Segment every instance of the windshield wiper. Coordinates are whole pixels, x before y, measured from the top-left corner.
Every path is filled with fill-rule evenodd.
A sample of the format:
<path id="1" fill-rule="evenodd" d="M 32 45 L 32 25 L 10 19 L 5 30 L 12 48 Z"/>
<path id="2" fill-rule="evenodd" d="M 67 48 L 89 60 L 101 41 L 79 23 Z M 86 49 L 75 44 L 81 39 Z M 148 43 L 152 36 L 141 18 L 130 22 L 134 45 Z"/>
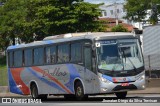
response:
<path id="1" fill-rule="evenodd" d="M 118 46 L 118 50 L 120 54 L 122 57 L 123 70 L 124 72 L 124 66 L 123 57 L 124 57 L 121 52 L 121 50 Z M 126 62 L 126 57 L 125 59 L 125 64 Z"/>
<path id="2" fill-rule="evenodd" d="M 130 59 L 131 58 L 127 57 L 124 51 L 125 50 L 121 50 L 125 59 L 125 64 L 126 62 L 126 58 L 129 60 L 133 67 L 135 72 L 137 72 L 137 69 L 133 63 Z"/>

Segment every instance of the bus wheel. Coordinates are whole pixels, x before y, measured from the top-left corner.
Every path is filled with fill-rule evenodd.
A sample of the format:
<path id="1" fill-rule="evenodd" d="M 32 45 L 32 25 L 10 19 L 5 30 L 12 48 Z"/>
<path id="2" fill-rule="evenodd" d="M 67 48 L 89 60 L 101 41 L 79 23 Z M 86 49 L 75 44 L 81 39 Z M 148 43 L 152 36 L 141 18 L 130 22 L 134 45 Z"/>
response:
<path id="1" fill-rule="evenodd" d="M 31 87 L 31 95 L 33 99 L 38 99 L 39 98 L 38 94 L 38 90 L 36 85 L 34 83 Z"/>
<path id="2" fill-rule="evenodd" d="M 82 85 L 80 81 L 78 81 L 75 85 L 75 95 L 77 100 L 83 100 L 87 98 L 89 97 L 86 95 L 84 95 L 84 90 Z"/>
<path id="3" fill-rule="evenodd" d="M 38 95 L 38 90 L 36 85 L 34 83 L 31 87 L 31 95 L 33 99 L 37 99 L 46 100 L 48 95 L 46 94 Z"/>
<path id="4" fill-rule="evenodd" d="M 127 91 L 123 92 L 116 92 L 115 94 L 117 97 L 118 98 L 122 99 L 126 98 L 127 92 Z"/>

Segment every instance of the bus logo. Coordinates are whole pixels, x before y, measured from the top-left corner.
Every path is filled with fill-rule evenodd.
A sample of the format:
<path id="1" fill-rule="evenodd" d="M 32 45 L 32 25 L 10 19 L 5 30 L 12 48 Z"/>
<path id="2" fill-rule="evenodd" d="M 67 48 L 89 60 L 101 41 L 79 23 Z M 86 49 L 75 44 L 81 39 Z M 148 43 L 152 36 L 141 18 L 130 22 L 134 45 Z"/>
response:
<path id="1" fill-rule="evenodd" d="M 126 78 L 123 78 L 123 81 L 126 81 Z"/>

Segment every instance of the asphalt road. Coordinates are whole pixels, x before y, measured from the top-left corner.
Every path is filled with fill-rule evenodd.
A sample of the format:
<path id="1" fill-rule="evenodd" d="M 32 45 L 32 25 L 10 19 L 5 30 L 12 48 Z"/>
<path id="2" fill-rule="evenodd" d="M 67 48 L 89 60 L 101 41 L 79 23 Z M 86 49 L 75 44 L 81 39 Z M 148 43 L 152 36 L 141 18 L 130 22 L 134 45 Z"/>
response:
<path id="1" fill-rule="evenodd" d="M 160 94 L 130 94 L 132 95 L 128 95 L 126 99 L 117 99 L 114 95 L 110 95 L 104 96 L 105 95 L 97 96 L 92 96 L 88 99 L 84 101 L 80 101 L 66 100 L 62 97 L 59 97 L 49 96 L 47 100 L 43 101 L 38 101 L 34 103 L 22 103 L 22 101 L 24 102 L 23 100 L 29 100 L 33 102 L 30 97 L 14 97 L 10 98 L 8 97 L 4 98 L 0 98 L 0 106 L 2 105 L 5 106 L 13 106 L 11 105 L 18 106 L 122 106 L 120 105 L 127 106 L 159 106 L 160 104 Z M 2 103 L 2 99 L 6 99 L 11 99 L 12 103 Z M 17 101 L 21 102 L 21 103 L 17 103 Z M 6 102 L 6 100 L 5 101 L 3 100 L 3 102 Z M 20 99 L 21 101 L 19 101 Z"/>

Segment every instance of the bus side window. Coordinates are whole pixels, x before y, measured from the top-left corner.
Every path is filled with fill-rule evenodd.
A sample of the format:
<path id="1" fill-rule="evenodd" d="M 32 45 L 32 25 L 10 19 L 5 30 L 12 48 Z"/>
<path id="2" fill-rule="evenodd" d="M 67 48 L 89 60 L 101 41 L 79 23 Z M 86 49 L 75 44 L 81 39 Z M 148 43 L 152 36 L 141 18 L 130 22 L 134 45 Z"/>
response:
<path id="1" fill-rule="evenodd" d="M 58 48 L 58 55 L 57 53 L 58 57 L 58 62 L 61 63 L 69 62 L 69 44 L 62 44 L 64 45 L 59 45 Z"/>
<path id="2" fill-rule="evenodd" d="M 8 55 L 8 63 L 9 67 L 13 67 L 14 60 L 13 62 L 13 58 L 14 59 L 13 55 L 14 57 L 13 52 L 9 52 Z"/>
<path id="3" fill-rule="evenodd" d="M 15 67 L 21 67 L 22 65 L 22 50 L 18 50 L 14 52 L 14 63 Z"/>
<path id="4" fill-rule="evenodd" d="M 44 62 L 44 48 L 35 48 L 34 51 L 34 58 L 33 56 L 34 60 L 34 65 L 42 65 Z"/>
<path id="5" fill-rule="evenodd" d="M 81 62 L 82 58 L 82 47 L 81 43 L 74 43 L 72 44 L 71 45 L 71 62 Z"/>
<path id="6" fill-rule="evenodd" d="M 31 66 L 32 64 L 32 57 L 33 59 L 32 53 L 32 49 L 26 49 L 24 52 L 24 58 L 25 62 L 24 60 L 25 66 Z"/>
<path id="7" fill-rule="evenodd" d="M 56 63 L 56 46 L 52 46 L 50 47 L 46 47 L 46 51 L 45 52 L 46 58 L 45 62 L 48 64 L 52 63 Z"/>

